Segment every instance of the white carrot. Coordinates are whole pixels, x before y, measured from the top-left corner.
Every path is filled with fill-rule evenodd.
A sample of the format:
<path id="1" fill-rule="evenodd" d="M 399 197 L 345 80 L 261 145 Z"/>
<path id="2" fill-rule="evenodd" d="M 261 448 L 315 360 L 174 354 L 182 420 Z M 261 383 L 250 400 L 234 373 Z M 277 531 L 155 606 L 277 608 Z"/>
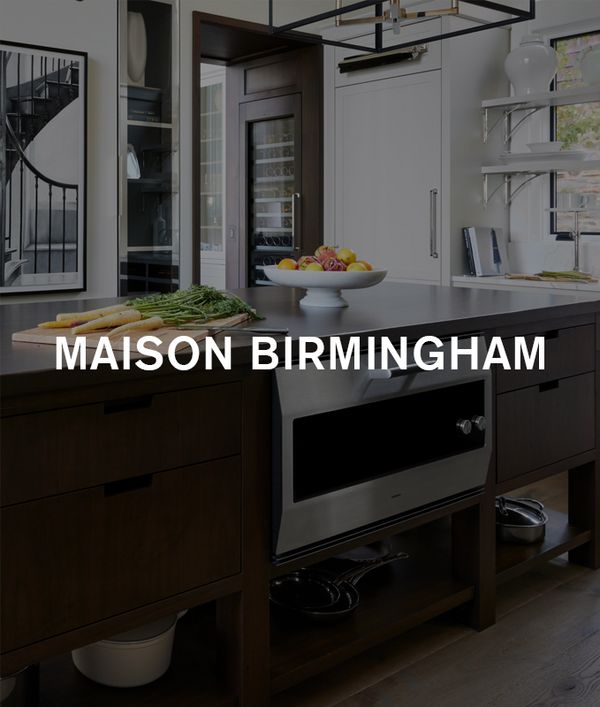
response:
<path id="1" fill-rule="evenodd" d="M 161 317 L 156 316 L 137 321 L 124 324 L 111 331 L 108 335 L 111 338 L 133 332 L 154 330 L 162 327 L 166 325 Z"/>
<path id="2" fill-rule="evenodd" d="M 81 312 L 63 313 L 57 314 L 56 319 L 57 321 L 72 320 L 82 322 L 92 321 L 98 318 L 129 309 L 128 305 L 122 304 Z"/>
<path id="3" fill-rule="evenodd" d="M 78 317 L 73 316 L 71 319 L 66 319 L 59 321 L 53 321 L 43 322 L 37 325 L 40 328 L 69 328 L 75 326 L 79 324 L 85 323 L 85 321 Z"/>
<path id="4" fill-rule="evenodd" d="M 70 331 L 74 335 L 78 335 L 93 332 L 98 330 L 109 329 L 120 326 L 127 323 L 139 321 L 142 317 L 141 313 L 134 309 L 129 308 L 125 311 L 120 311 L 110 315 L 104 316 L 75 327 Z"/>

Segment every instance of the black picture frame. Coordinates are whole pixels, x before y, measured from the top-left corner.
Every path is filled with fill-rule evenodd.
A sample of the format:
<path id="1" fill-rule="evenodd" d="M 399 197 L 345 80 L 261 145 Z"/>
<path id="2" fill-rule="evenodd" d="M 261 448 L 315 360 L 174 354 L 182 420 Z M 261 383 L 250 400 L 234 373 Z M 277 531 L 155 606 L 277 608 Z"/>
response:
<path id="1" fill-rule="evenodd" d="M 85 291 L 87 275 L 87 188 L 88 88 L 88 52 L 0 40 L 0 295 Z"/>

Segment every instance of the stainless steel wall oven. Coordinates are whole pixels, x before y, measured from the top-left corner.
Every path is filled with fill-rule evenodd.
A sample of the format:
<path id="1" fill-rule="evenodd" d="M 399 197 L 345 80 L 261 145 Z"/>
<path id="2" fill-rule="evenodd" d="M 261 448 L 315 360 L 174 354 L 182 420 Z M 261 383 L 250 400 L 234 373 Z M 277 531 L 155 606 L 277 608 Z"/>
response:
<path id="1" fill-rule="evenodd" d="M 276 369 L 274 391 L 273 518 L 273 554 L 275 562 L 281 562 L 407 516 L 460 497 L 479 492 L 485 486 L 491 454 L 491 419 L 492 415 L 491 372 L 471 369 L 468 357 L 459 358 L 459 370 L 424 371 L 409 363 L 407 369 L 367 370 L 366 354 L 361 360 L 361 370 Z M 485 341 L 478 337 L 479 360 L 485 359 Z M 445 361 L 449 361 L 449 342 L 444 344 Z"/>

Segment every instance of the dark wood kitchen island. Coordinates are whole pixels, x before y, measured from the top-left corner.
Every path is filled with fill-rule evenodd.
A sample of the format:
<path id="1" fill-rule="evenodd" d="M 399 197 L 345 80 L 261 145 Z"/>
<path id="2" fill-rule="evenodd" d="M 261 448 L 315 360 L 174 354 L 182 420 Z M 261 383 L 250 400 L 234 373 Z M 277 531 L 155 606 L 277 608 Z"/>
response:
<path id="1" fill-rule="evenodd" d="M 41 704 L 50 706 L 267 704 L 269 691 L 280 691 L 410 627 L 461 606 L 466 621 L 481 630 L 495 621 L 495 585 L 567 551 L 573 561 L 596 569 L 600 564 L 600 493 L 597 366 L 600 347 L 600 302 L 591 298 L 393 284 L 383 284 L 370 290 L 347 293 L 348 310 L 307 311 L 297 306 L 301 293 L 277 287 L 240 291 L 266 319 L 257 326 L 288 328 L 290 336 L 404 336 L 499 335 L 509 343 L 513 336 L 546 336 L 545 371 L 495 371 L 493 378 L 493 452 L 486 486 L 481 492 L 393 522 L 276 566 L 271 563 L 271 374 L 251 370 L 249 337 L 233 337 L 233 370 L 177 372 L 164 366 L 160 371 L 56 371 L 54 347 L 11 343 L 11 334 L 52 318 L 60 311 L 104 306 L 106 301 L 6 305 L 2 308 L 1 353 L 2 379 L 1 557 L 2 675 L 11 675 L 27 665 L 41 664 Z M 288 623 L 269 613 L 269 578 L 393 535 L 412 557 L 388 572 L 384 583 L 365 582 L 363 601 L 353 616 L 333 624 Z M 177 630 L 173 667 L 162 679 L 147 687 L 121 691 L 96 685 L 79 675 L 70 661 L 70 650 L 194 606 Z M 495 495 L 569 469 L 569 513 L 551 513 L 543 544 L 495 547 Z M 366 439 L 376 460 L 377 439 Z"/>

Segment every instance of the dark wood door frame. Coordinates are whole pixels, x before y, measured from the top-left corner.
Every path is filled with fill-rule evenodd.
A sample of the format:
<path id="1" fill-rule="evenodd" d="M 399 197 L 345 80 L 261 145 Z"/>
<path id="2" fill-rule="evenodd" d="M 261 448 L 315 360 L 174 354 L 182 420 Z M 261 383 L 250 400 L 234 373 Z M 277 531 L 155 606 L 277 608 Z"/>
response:
<path id="1" fill-rule="evenodd" d="M 315 50 L 314 39 L 308 42 L 301 33 L 287 33 L 285 37 L 274 36 L 265 25 L 202 12 L 193 12 L 192 123 L 192 153 L 193 161 L 192 178 L 193 182 L 192 219 L 193 256 L 192 277 L 194 283 L 200 283 L 201 249 L 201 211 L 200 199 L 195 197 L 200 193 L 201 175 L 201 142 L 200 138 L 201 102 L 201 63 L 211 63 L 226 66 L 233 66 L 255 61 L 309 47 L 318 52 L 322 62 L 322 51 L 318 46 Z M 229 174 L 232 170 L 239 184 L 239 155 L 232 154 L 235 150 L 231 149 L 225 159 L 228 172 L 227 185 L 231 183 Z M 302 142 L 314 142 L 316 137 L 318 153 L 322 156 L 322 130 L 317 136 L 312 130 L 302 134 Z M 322 74 L 316 82 L 312 81 L 314 90 L 319 94 L 319 115 L 322 115 Z M 313 205 L 319 221 L 322 225 L 322 196 L 320 201 Z M 311 173 L 319 175 L 322 185 L 322 165 L 311 164 Z M 234 239 L 239 238 L 239 232 L 234 232 Z M 285 91 L 272 94 L 286 95 Z M 230 233 L 227 228 L 227 240 Z M 322 195 L 322 188 L 317 192 Z"/>

